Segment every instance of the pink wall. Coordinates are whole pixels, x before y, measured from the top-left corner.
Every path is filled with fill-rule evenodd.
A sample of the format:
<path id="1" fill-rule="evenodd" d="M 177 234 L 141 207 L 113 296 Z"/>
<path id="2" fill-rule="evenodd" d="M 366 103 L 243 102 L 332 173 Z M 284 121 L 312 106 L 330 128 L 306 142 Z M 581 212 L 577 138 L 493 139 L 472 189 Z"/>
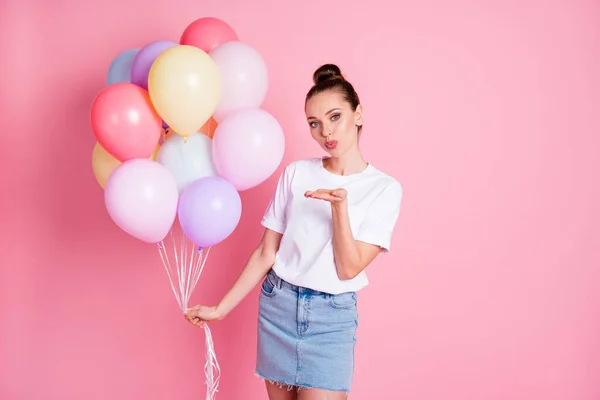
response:
<path id="1" fill-rule="evenodd" d="M 288 139 L 285 161 L 321 153 L 310 140 L 303 113 L 303 101 L 314 68 L 325 62 L 339 63 L 358 88 L 365 107 L 364 152 L 370 161 L 403 181 L 405 200 L 392 251 L 369 268 L 372 285 L 361 294 L 355 399 L 471 400 L 590 400 L 600 398 L 600 194 L 598 176 L 600 168 L 600 4 L 593 1 L 508 2 L 428 1 L 354 1 L 227 1 L 108 0 L 104 2 L 8 0 L 0 7 L 2 148 L 2 177 L 0 301 L 0 398 L 8 400 L 203 399 L 204 335 L 180 316 L 156 250 L 129 237 L 111 222 L 90 168 L 94 140 L 88 120 L 90 102 L 103 85 L 110 60 L 119 51 L 159 39 L 176 40 L 190 20 L 209 15 L 226 19 L 246 42 L 258 48 L 270 67 L 270 88 L 265 107 L 281 121 Z M 224 321 L 212 325 L 217 352 L 223 371 L 219 400 L 264 399 L 263 384 L 253 376 L 257 290 Z M 260 235 L 259 219 L 276 184 L 274 178 L 243 195 L 244 213 L 238 231 L 214 249 L 193 299 L 204 302 L 215 302 L 231 284 Z"/>

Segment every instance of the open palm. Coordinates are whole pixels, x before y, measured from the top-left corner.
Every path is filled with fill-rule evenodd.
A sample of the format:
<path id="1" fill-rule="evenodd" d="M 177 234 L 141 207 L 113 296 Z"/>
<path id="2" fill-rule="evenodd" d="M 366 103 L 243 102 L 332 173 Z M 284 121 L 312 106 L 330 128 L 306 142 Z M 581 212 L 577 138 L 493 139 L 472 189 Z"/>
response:
<path id="1" fill-rule="evenodd" d="M 345 201 L 347 197 L 347 190 L 339 188 L 337 189 L 320 189 L 313 191 L 308 191 L 305 193 L 305 197 L 310 198 L 318 199 L 331 202 L 332 203 L 336 203 Z"/>

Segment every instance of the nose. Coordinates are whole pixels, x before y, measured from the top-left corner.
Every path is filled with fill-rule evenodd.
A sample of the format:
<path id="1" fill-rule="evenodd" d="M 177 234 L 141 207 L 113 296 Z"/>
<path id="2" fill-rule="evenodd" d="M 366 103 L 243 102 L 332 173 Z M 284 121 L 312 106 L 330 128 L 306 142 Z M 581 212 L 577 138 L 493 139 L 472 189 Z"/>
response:
<path id="1" fill-rule="evenodd" d="M 329 127 L 325 125 L 323 125 L 323 127 L 321 131 L 322 136 L 327 137 L 331 136 L 332 134 L 332 129 Z"/>

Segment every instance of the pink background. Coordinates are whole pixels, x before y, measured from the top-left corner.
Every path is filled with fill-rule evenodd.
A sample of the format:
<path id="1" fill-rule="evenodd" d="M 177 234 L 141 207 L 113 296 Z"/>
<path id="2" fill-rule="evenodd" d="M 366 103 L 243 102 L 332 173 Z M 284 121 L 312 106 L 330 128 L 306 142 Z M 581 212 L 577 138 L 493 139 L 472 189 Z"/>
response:
<path id="1" fill-rule="evenodd" d="M 59 400 L 203 399 L 204 335 L 182 319 L 155 248 L 127 236 L 110 221 L 91 169 L 91 153 L 95 141 L 89 125 L 89 108 L 94 95 L 103 87 L 109 63 L 119 51 L 160 39 L 176 40 L 189 22 L 203 16 L 218 16 L 231 24 L 243 40 L 261 51 L 270 69 L 270 88 L 264 107 L 277 117 L 288 135 L 285 161 L 322 154 L 310 138 L 302 106 L 314 69 L 323 62 L 337 62 L 357 87 L 365 107 L 364 153 L 371 162 L 400 179 L 406 192 L 392 251 L 369 268 L 372 285 L 360 294 L 360 320 L 354 399 L 477 400 L 591 400 L 600 398 L 600 194 L 598 178 L 600 167 L 600 4 L 594 1 L 445 1 L 230 1 L 107 0 L 93 4 L 77 0 L 37 1 L 5 0 L 0 5 L 2 149 L 2 176 L 0 302 L 0 398 Z M 218 400 L 264 399 L 263 383 L 253 376 L 257 303 L 257 289 L 225 320 L 213 325 L 215 344 L 223 372 Z M 214 248 L 194 297 L 195 302 L 216 302 L 234 280 L 261 234 L 259 220 L 277 181 L 274 176 L 262 185 L 243 194 L 244 211 L 240 226 L 228 240 Z"/>

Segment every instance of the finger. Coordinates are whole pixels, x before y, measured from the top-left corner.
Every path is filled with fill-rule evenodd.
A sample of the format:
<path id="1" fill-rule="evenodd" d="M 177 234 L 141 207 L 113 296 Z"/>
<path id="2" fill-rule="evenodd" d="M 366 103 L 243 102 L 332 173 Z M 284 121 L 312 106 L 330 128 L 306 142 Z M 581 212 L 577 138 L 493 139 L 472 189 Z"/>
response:
<path id="1" fill-rule="evenodd" d="M 314 198 L 330 202 L 339 200 L 338 199 L 338 198 L 332 195 L 326 194 L 328 195 L 321 195 Z"/>
<path id="2" fill-rule="evenodd" d="M 333 191 L 332 190 L 326 189 L 318 189 L 316 190 L 307 191 L 306 190 L 305 195 L 316 195 L 329 194 Z"/>
<path id="3" fill-rule="evenodd" d="M 323 200 L 330 201 L 334 199 L 334 198 L 331 194 L 327 193 L 319 192 L 308 192 L 304 195 L 308 198 L 318 199 Z"/>
<path id="4" fill-rule="evenodd" d="M 187 315 L 191 315 L 196 309 L 197 311 L 198 306 L 192 306 L 194 307 L 190 307 L 184 310 L 184 314 Z"/>
<path id="5" fill-rule="evenodd" d="M 189 315 L 191 317 L 198 317 L 201 313 L 204 307 L 200 305 L 197 305 L 187 310 L 187 315 Z"/>

